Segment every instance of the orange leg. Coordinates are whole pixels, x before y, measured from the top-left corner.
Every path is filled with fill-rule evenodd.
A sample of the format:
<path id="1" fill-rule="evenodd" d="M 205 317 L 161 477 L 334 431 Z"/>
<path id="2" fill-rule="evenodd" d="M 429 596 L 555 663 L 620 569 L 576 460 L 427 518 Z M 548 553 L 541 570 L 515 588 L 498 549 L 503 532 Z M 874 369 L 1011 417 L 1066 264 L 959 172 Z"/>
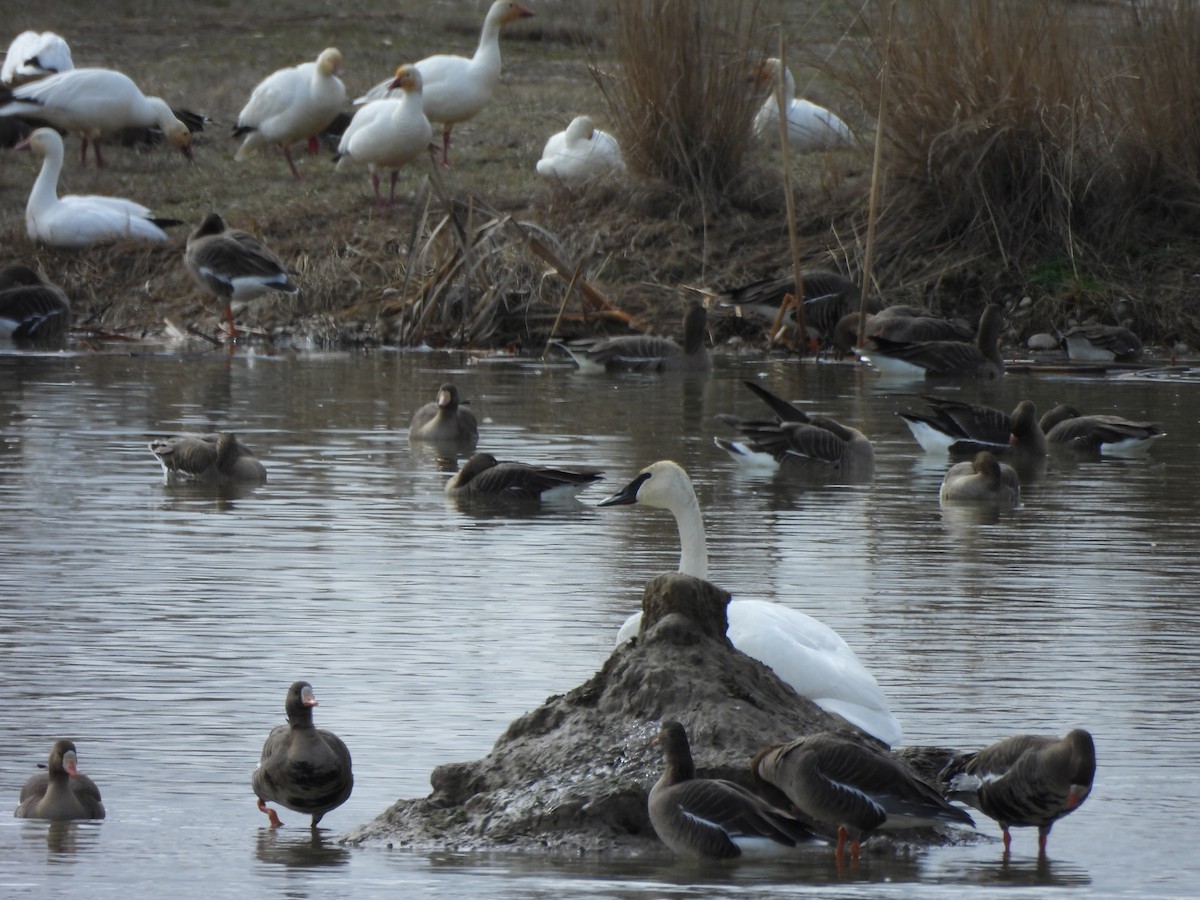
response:
<path id="1" fill-rule="evenodd" d="M 267 806 L 264 800 L 260 798 L 257 803 L 259 810 L 269 817 L 271 828 L 281 828 L 283 824 L 277 815 L 275 811 Z"/>
<path id="2" fill-rule="evenodd" d="M 229 328 L 230 339 L 236 339 L 238 335 L 230 303 L 225 303 L 225 315 Z"/>
<path id="3" fill-rule="evenodd" d="M 315 135 L 309 137 L 307 142 L 308 152 L 312 155 L 319 153 L 320 145 L 317 137 Z"/>
<path id="4" fill-rule="evenodd" d="M 1004 852 L 1006 855 L 1010 852 L 1011 836 L 1007 827 L 1002 827 L 1003 841 Z"/>
<path id="5" fill-rule="evenodd" d="M 835 852 L 835 859 L 839 865 L 844 864 L 845 856 L 845 849 L 848 838 L 848 834 L 844 826 L 839 826 L 838 833 L 838 841 Z"/>
<path id="6" fill-rule="evenodd" d="M 1038 843 L 1039 853 L 1039 857 L 1045 857 L 1047 841 L 1050 828 L 1048 827 L 1039 827 Z"/>
<path id="7" fill-rule="evenodd" d="M 291 155 L 290 150 L 286 145 L 283 145 L 282 151 L 289 166 L 295 180 L 303 180 L 303 177 L 296 166 Z"/>
<path id="8" fill-rule="evenodd" d="M 443 133 L 443 149 L 441 166 L 445 169 L 450 169 L 450 164 L 448 158 L 448 150 L 450 142 L 450 130 L 446 129 Z"/>

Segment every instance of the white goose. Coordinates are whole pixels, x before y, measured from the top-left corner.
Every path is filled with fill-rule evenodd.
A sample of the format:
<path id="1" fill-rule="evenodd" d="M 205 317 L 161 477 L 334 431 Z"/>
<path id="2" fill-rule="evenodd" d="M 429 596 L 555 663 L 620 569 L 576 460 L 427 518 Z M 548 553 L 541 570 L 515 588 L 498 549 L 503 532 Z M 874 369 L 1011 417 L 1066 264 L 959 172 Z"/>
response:
<path id="1" fill-rule="evenodd" d="M 803 613 L 769 601 L 733 599 L 728 605 L 728 639 L 740 651 L 770 667 L 781 680 L 825 710 L 838 715 L 889 745 L 900 742 L 903 733 L 873 675 L 864 667 L 844 640 L 833 629 Z M 707 580 L 708 562 L 704 524 L 695 492 L 688 474 L 675 462 L 663 460 L 650 465 L 622 490 L 601 502 L 600 506 L 640 504 L 669 510 L 675 518 L 681 543 L 679 572 Z M 625 622 L 618 634 L 618 644 L 637 635 L 641 619 L 640 611 Z"/>
<path id="2" fill-rule="evenodd" d="M 55 247 L 84 247 L 115 240 L 135 240 L 166 241 L 168 236 L 161 226 L 178 223 L 173 220 L 152 218 L 150 209 L 127 199 L 93 195 L 68 195 L 60 198 L 57 193 L 57 184 L 62 167 L 64 150 L 62 138 L 54 129 L 44 127 L 34 131 L 19 147 L 27 146 L 43 157 L 43 164 L 31 191 L 26 208 L 27 233 L 32 240 Z"/>
<path id="3" fill-rule="evenodd" d="M 434 55 L 416 62 L 424 82 L 425 113 L 431 122 L 442 125 L 443 144 L 442 165 L 449 168 L 448 151 L 451 130 L 455 124 L 471 119 L 482 111 L 491 101 L 493 91 L 501 73 L 500 32 L 502 27 L 521 18 L 533 16 L 533 12 L 510 0 L 495 0 L 486 15 L 477 49 L 471 58 L 455 55 Z M 356 99 L 354 103 L 365 103 L 389 96 L 393 82 L 385 81 L 374 87 L 366 94 Z"/>
<path id="4" fill-rule="evenodd" d="M 590 118 L 585 115 L 574 118 L 565 130 L 554 134 L 546 142 L 541 158 L 536 165 L 537 173 L 545 177 L 556 178 L 565 183 L 579 183 L 594 177 L 608 175 L 625 169 L 618 142 L 612 135 L 596 128 Z"/>
<path id="5" fill-rule="evenodd" d="M 784 69 L 788 143 L 791 149 L 800 152 L 817 151 L 853 142 L 854 137 L 848 125 L 832 111 L 804 99 L 795 97 L 795 81 L 789 69 Z M 775 91 L 781 61 L 776 58 L 768 58 L 756 66 L 752 75 L 754 81 L 770 87 L 771 91 L 754 119 L 754 132 L 768 140 L 778 141 L 779 105 Z"/>
<path id="6" fill-rule="evenodd" d="M 339 172 L 346 169 L 351 162 L 366 163 L 370 172 L 377 206 L 385 205 L 380 193 L 380 169 L 391 169 L 390 188 L 388 205 L 394 204 L 396 183 L 400 169 L 427 150 L 432 136 L 432 127 L 423 110 L 423 77 L 417 66 L 407 65 L 398 68 L 391 85 L 403 92 L 400 99 L 385 99 L 372 102 L 358 110 L 340 139 L 337 154 Z"/>
<path id="7" fill-rule="evenodd" d="M 245 139 L 235 155 L 237 161 L 245 160 L 259 147 L 269 144 L 279 145 L 295 179 L 302 178 L 292 158 L 289 145 L 300 140 L 308 140 L 310 153 L 317 150 L 316 136 L 334 120 L 346 104 L 346 88 L 338 76 L 342 70 L 342 55 L 337 48 L 324 49 L 315 61 L 277 70 L 257 85 L 239 115 L 233 134 L 236 138 L 245 135 Z"/>
<path id="8" fill-rule="evenodd" d="M 81 160 L 85 162 L 87 145 L 91 139 L 97 166 L 104 166 L 98 139 L 105 133 L 128 127 L 159 127 L 168 141 L 190 156 L 192 138 L 190 130 L 161 98 L 145 95 L 129 77 L 114 70 L 99 68 L 83 68 L 69 70 L 17 87 L 12 91 L 13 99 L 0 107 L 0 115 L 22 115 L 34 117 L 63 131 L 79 133 L 82 137 Z"/>
<path id="9" fill-rule="evenodd" d="M 60 72 L 73 69 L 74 65 L 69 46 L 60 35 L 50 31 L 45 32 L 25 31 L 18 35 L 10 44 L 0 71 L 0 83 L 15 86 Z"/>

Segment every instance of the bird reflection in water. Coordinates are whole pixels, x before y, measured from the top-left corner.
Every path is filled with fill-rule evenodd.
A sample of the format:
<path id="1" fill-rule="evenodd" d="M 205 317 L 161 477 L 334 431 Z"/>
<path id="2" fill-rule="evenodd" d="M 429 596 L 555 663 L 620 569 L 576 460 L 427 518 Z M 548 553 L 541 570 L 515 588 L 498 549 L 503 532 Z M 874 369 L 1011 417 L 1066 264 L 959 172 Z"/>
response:
<path id="1" fill-rule="evenodd" d="M 349 849 L 326 837 L 319 830 L 306 828 L 290 833 L 284 829 L 268 828 L 259 828 L 255 851 L 256 858 L 261 862 L 299 869 L 342 866 L 348 864 L 350 859 Z"/>

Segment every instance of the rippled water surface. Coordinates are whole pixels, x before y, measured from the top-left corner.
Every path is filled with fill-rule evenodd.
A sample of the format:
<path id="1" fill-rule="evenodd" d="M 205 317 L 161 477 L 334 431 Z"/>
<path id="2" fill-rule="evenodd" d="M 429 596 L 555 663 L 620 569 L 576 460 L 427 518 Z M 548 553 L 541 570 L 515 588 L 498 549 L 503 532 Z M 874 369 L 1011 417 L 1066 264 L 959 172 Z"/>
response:
<path id="1" fill-rule="evenodd" d="M 1200 507 L 1196 475 L 1200 383 L 1011 373 L 1001 384 L 943 391 L 1009 409 L 1020 397 L 1162 420 L 1170 433 L 1144 460 L 1096 462 L 1054 458 L 1026 482 L 1023 508 L 990 523 L 943 516 L 936 499 L 945 461 L 925 456 L 893 412 L 916 407 L 923 385 L 889 384 L 851 367 L 726 358 L 706 380 L 580 376 L 566 366 L 412 353 L 269 355 L 239 350 L 235 355 L 0 355 L 0 541 L 0 688 L 6 725 L 0 747 L 0 803 L 14 808 L 20 787 L 59 735 L 77 740 L 81 767 L 99 782 L 109 813 L 105 822 L 56 826 L 0 816 L 0 896 L 354 896 L 555 897 L 855 895 L 896 897 L 1066 893 L 1193 896 L 1200 868 L 1191 846 L 1200 823 L 1200 625 Z M 1048 861 L 1037 862 L 1035 832 L 1015 830 L 1012 859 L 1002 862 L 996 825 L 980 816 L 981 841 L 901 860 L 872 858 L 840 879 L 828 858 L 789 866 L 702 868 L 662 856 L 630 862 L 347 848 L 335 839 L 400 798 L 426 795 L 435 765 L 482 757 L 511 720 L 596 672 L 648 578 L 677 564 L 676 530 L 665 512 L 594 506 L 649 462 L 667 456 L 683 463 L 695 480 L 709 531 L 711 579 L 737 596 L 769 598 L 801 608 L 838 629 L 880 681 L 911 742 L 971 747 L 1017 732 L 1090 728 L 1098 746 L 1097 783 L 1087 803 L 1053 830 Z M 788 480 L 740 473 L 712 443 L 716 413 L 763 414 L 741 380 L 755 377 L 782 394 L 859 426 L 876 441 L 877 472 L 872 484 L 806 490 Z M 461 510 L 444 497 L 445 463 L 408 445 L 407 420 L 444 380 L 454 380 L 483 424 L 480 449 L 510 460 L 604 468 L 608 479 L 570 503 L 517 512 Z M 356 790 L 312 838 L 302 815 L 281 811 L 286 828 L 268 832 L 247 780 L 290 681 L 310 679 L 321 701 L 316 720 L 345 739 L 354 753 Z M 263 457 L 271 477 L 259 488 L 166 487 L 146 445 L 156 435 L 232 428 Z"/>

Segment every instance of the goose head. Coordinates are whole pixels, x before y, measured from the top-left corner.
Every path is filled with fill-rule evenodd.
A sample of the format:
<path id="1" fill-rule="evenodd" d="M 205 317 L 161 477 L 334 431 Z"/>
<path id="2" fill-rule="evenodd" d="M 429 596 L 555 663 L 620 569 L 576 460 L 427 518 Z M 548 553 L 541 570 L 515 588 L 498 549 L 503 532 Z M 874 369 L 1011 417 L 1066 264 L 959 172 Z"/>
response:
<path id="1" fill-rule="evenodd" d="M 56 742 L 53 746 L 49 756 L 47 769 L 51 776 L 63 773 L 73 778 L 78 777 L 77 760 L 77 750 L 72 741 L 63 739 Z"/>
<path id="2" fill-rule="evenodd" d="M 593 138 L 594 132 L 594 126 L 592 120 L 587 115 L 582 115 L 574 118 L 568 126 L 565 133 L 566 138 L 568 142 L 573 143 L 584 141 L 589 141 Z"/>
<path id="3" fill-rule="evenodd" d="M 34 130 L 29 136 L 16 145 L 14 149 L 29 149 L 39 156 L 46 158 L 52 158 L 56 157 L 61 160 L 64 150 L 64 145 L 61 135 L 51 127 L 43 127 Z"/>
<path id="4" fill-rule="evenodd" d="M 496 0 L 490 8 L 485 20 L 485 26 L 493 23 L 497 26 L 504 26 L 522 18 L 535 16 L 534 12 L 511 0 Z"/>
<path id="5" fill-rule="evenodd" d="M 289 723 L 294 725 L 312 722 L 312 708 L 319 704 L 315 697 L 312 687 L 308 682 L 298 681 L 291 685 L 285 700 L 285 709 Z"/>
<path id="6" fill-rule="evenodd" d="M 399 89 L 408 92 L 421 92 L 423 87 L 422 76 L 415 65 L 401 65 L 396 71 L 394 79 L 388 86 L 389 90 Z"/>
<path id="7" fill-rule="evenodd" d="M 327 77 L 342 74 L 343 70 L 342 64 L 343 60 L 341 52 L 337 48 L 332 47 L 324 49 L 316 60 L 316 68 L 321 75 Z"/>

